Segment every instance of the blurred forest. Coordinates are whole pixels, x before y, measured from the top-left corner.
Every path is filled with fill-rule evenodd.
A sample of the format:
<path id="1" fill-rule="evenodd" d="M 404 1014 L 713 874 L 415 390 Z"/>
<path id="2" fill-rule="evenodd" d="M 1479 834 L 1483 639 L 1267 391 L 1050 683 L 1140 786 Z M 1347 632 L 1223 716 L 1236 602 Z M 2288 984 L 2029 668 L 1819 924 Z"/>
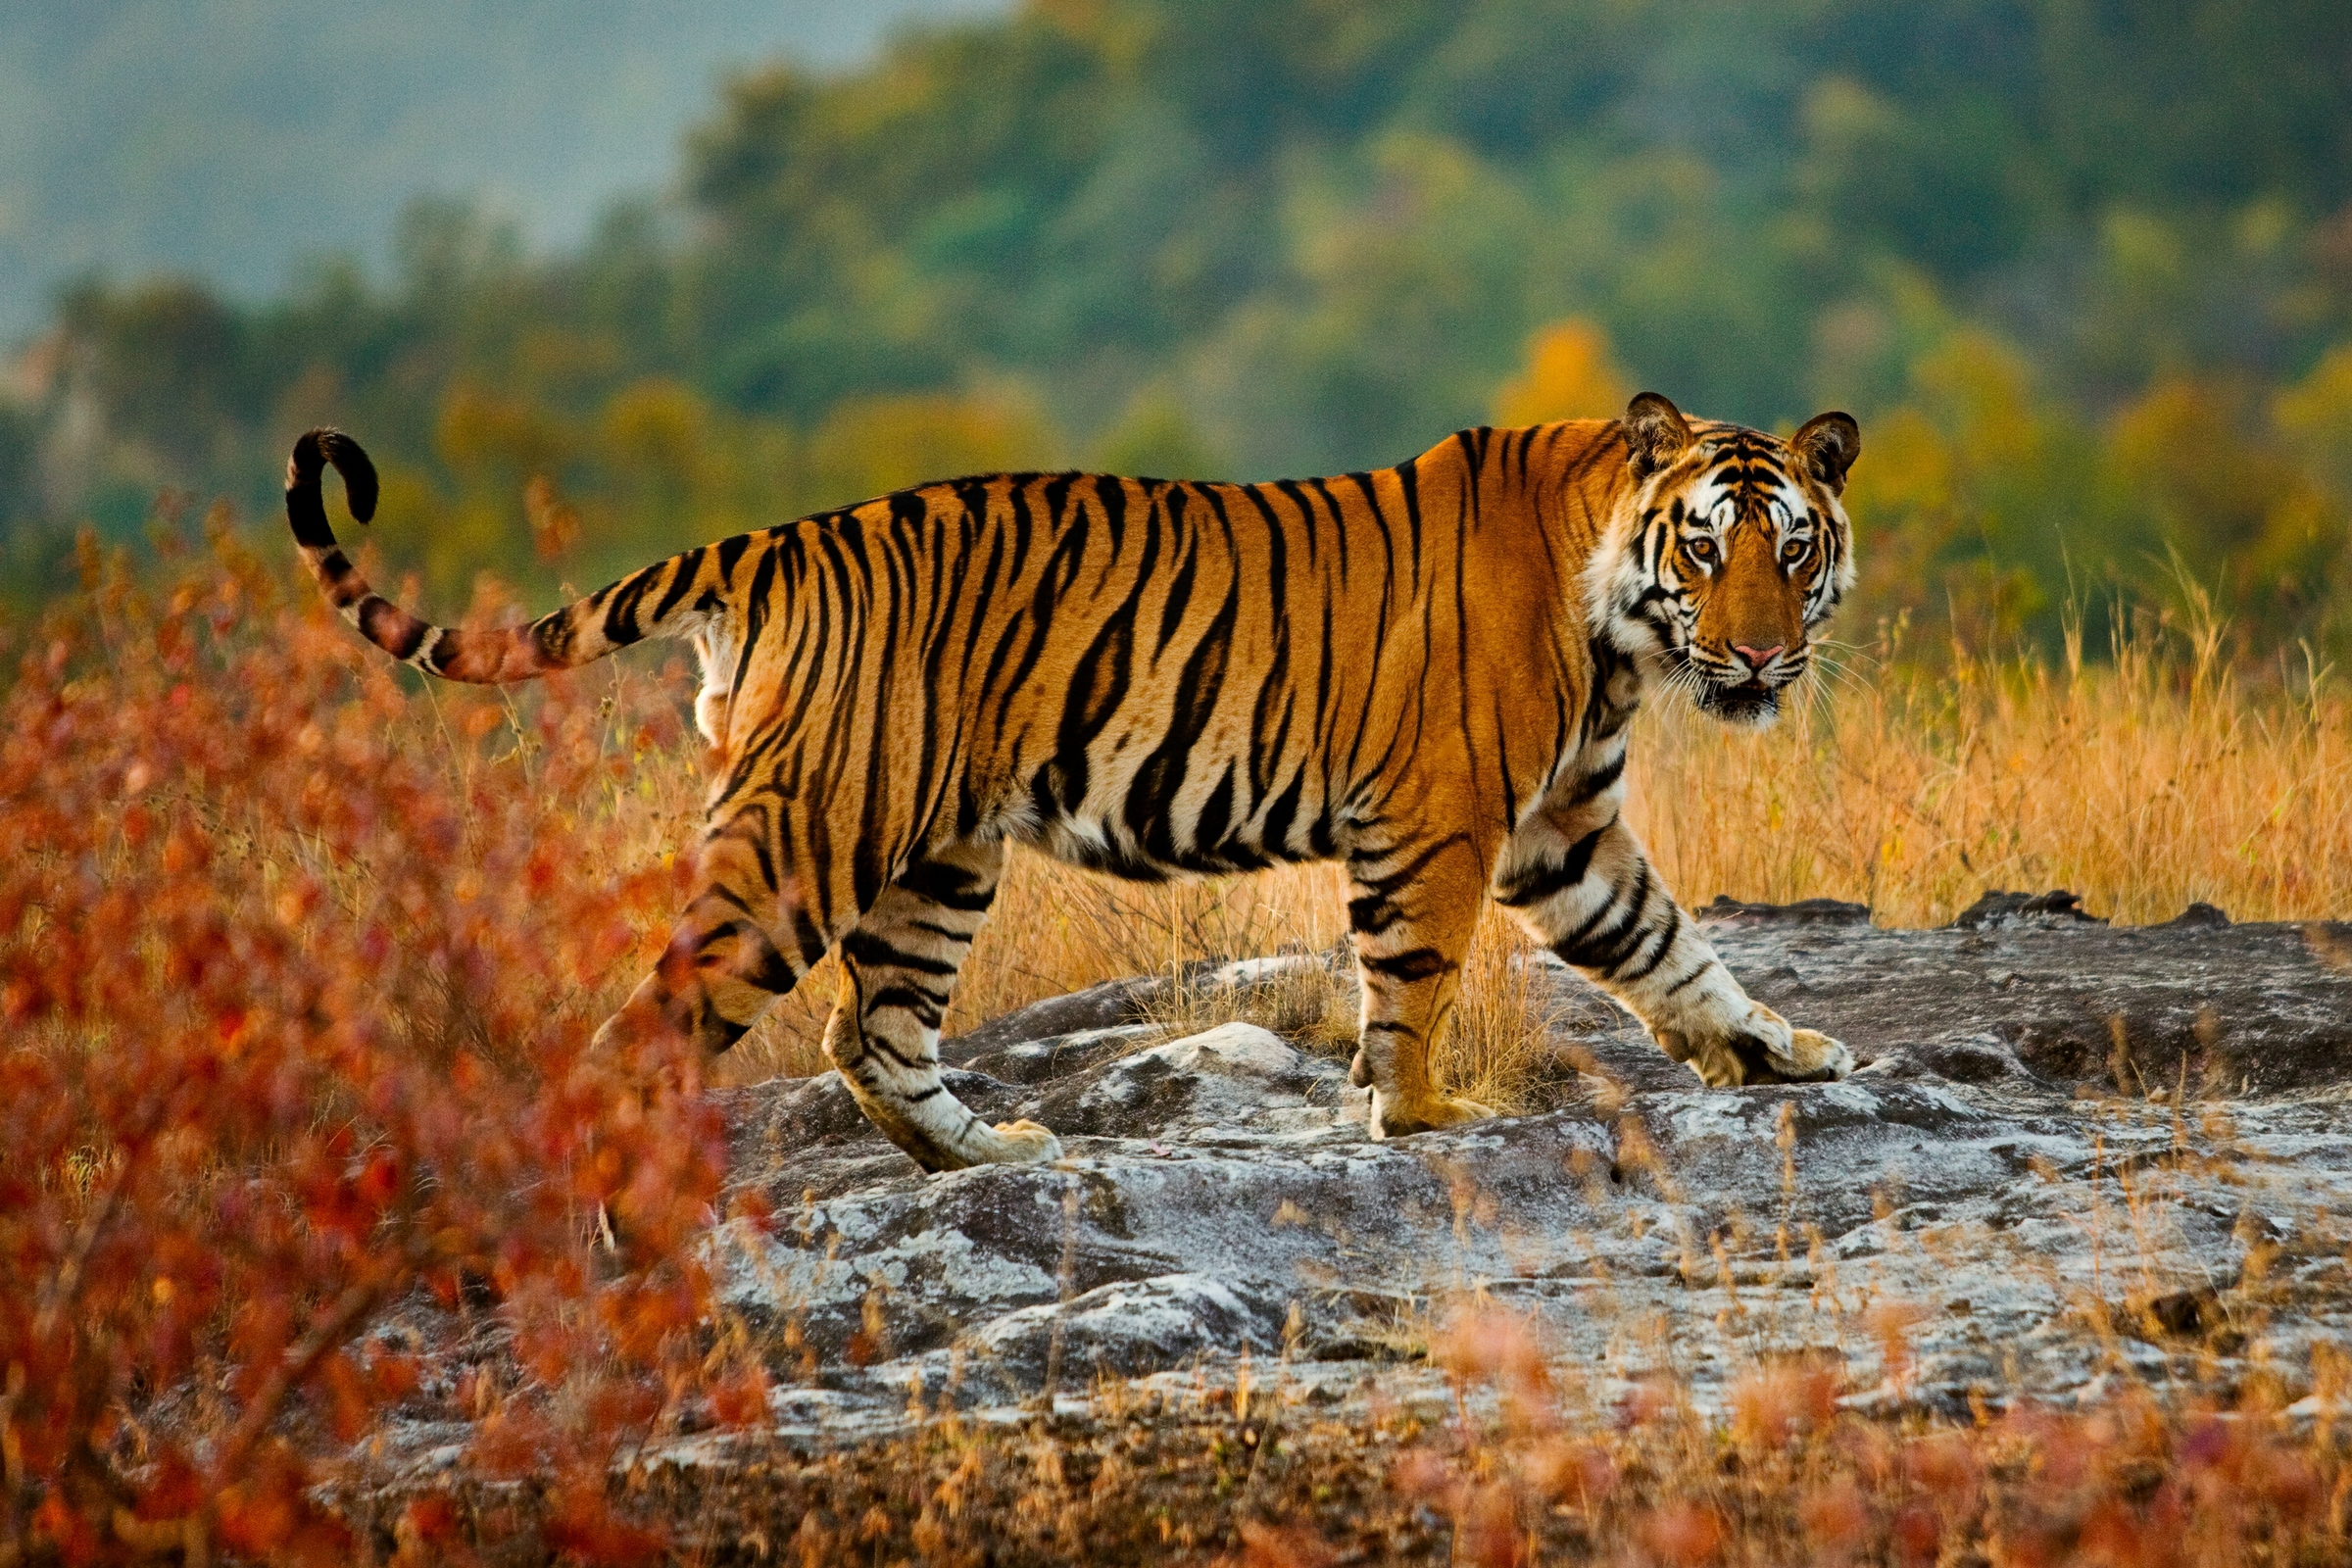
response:
<path id="1" fill-rule="evenodd" d="M 46 316 L 59 282 L 89 272 L 119 278 L 159 270 L 190 271 L 244 301 L 283 287 L 316 256 L 344 251 L 380 270 L 403 198 L 414 192 L 466 193 L 513 221 L 535 247 L 575 246 L 615 192 L 657 186 L 674 164 L 676 138 L 706 113 L 721 74 L 781 55 L 822 71 L 869 62 L 890 32 L 911 21 L 1008 10 L 1003 0 L 77 0 L 0 5 L 0 342 L 24 336 Z"/>
<path id="2" fill-rule="evenodd" d="M 1848 639 L 1901 625 L 1929 652 L 1944 632 L 2052 646 L 2071 612 L 2098 634 L 2120 606 L 2154 614 L 2207 593 L 2249 653 L 2352 647 L 2352 9 L 2335 0 L 2278 0 L 2258 15 L 2220 0 L 1035 0 L 1014 15 L 904 36 L 867 69 L 828 77 L 775 68 L 734 79 L 688 141 L 669 195 L 620 204 L 569 254 L 529 256 L 512 229 L 448 202 L 409 208 L 390 276 L 325 264 L 283 297 L 244 306 L 189 278 L 74 287 L 0 389 L 0 571 L 19 605 L 62 581 L 75 525 L 133 541 L 151 513 L 223 497 L 269 527 L 291 436 L 325 420 L 358 432 L 388 469 L 380 550 L 446 614 L 486 567 L 536 593 L 596 582 L 682 545 L 956 470 L 1065 465 L 1241 479 L 1390 464 L 1469 422 L 1612 414 L 1641 386 L 1703 415 L 1785 428 L 1826 406 L 1854 411 L 1866 434 L 1851 499 L 1864 535 L 1865 595 Z"/>

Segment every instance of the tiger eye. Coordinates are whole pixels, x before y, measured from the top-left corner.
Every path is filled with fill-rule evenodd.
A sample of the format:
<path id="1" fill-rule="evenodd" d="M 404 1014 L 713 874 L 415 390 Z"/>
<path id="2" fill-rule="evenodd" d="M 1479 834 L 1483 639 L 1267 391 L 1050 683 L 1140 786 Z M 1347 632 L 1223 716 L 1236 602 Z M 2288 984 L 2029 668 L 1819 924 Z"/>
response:
<path id="1" fill-rule="evenodd" d="M 1810 542 L 1802 539 L 1791 539 L 1783 546 L 1781 556 L 1784 564 L 1794 564 L 1803 561 L 1810 552 Z"/>

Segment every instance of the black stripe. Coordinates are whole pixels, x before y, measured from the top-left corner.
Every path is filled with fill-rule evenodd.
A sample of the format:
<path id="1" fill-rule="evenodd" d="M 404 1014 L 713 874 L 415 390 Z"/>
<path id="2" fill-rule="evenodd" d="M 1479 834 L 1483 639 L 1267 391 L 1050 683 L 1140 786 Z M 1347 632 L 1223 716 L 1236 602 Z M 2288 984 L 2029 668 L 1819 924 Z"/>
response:
<path id="1" fill-rule="evenodd" d="M 1393 925 L 1402 917 L 1401 910 L 1391 898 L 1380 894 L 1365 894 L 1349 901 L 1348 907 L 1350 929 L 1360 934 L 1375 935 Z"/>
<path id="2" fill-rule="evenodd" d="M 1171 512 L 1171 546 L 1182 550 L 1181 564 L 1170 584 L 1159 620 L 1152 657 L 1155 662 L 1166 653 L 1188 610 L 1195 583 L 1199 559 L 1199 539 L 1197 533 L 1189 534 L 1182 529 L 1180 514 Z"/>
<path id="3" fill-rule="evenodd" d="M 751 543 L 752 535 L 748 533 L 733 536 L 718 543 L 715 548 L 721 577 L 731 585 L 736 564 Z"/>
<path id="4" fill-rule="evenodd" d="M 1660 930 L 1656 947 L 1647 958 L 1613 976 L 1620 984 L 1631 985 L 1645 979 L 1663 963 L 1680 933 L 1681 919 L 1679 908 L 1670 904 L 1670 917 L 1668 923 Z"/>
<path id="5" fill-rule="evenodd" d="M 1664 996 L 1671 997 L 1677 995 L 1700 979 L 1717 965 L 1718 960 L 1711 956 L 1689 973 L 1681 977 L 1666 989 Z"/>
<path id="6" fill-rule="evenodd" d="M 822 929 L 807 911 L 796 904 L 789 909 L 788 920 L 796 948 L 805 967 L 811 967 L 824 956 L 827 945 Z"/>
<path id="7" fill-rule="evenodd" d="M 945 861 L 923 859 L 907 867 L 898 878 L 898 885 L 909 893 L 949 908 L 969 912 L 982 912 L 990 907 L 997 891 L 995 881 L 984 881 L 973 873 Z"/>
<path id="8" fill-rule="evenodd" d="M 674 560 L 675 572 L 670 584 L 657 604 L 652 616 L 653 623 L 658 625 L 663 621 L 697 580 L 701 564 L 708 550 L 706 546 L 698 546 Z"/>
<path id="9" fill-rule="evenodd" d="M 1576 841 L 1557 865 L 1539 868 L 1497 893 L 1496 902 L 1510 907 L 1526 907 L 1545 901 L 1582 883 L 1589 874 L 1592 861 L 1602 838 L 1617 823 L 1614 818 Z"/>
<path id="10" fill-rule="evenodd" d="M 1123 818 L 1144 854 L 1162 865 L 1181 863 L 1173 836 L 1173 804 L 1187 777 L 1191 752 L 1204 734 L 1223 690 L 1240 605 L 1241 584 L 1237 573 L 1230 579 L 1222 603 L 1187 658 L 1174 687 L 1177 705 L 1162 739 L 1138 769 L 1123 806 Z"/>
<path id="11" fill-rule="evenodd" d="M 1582 966 L 1581 960 L 1571 956 L 1572 952 L 1581 951 L 1586 941 L 1616 908 L 1624 895 L 1624 890 L 1612 888 L 1610 893 L 1573 932 L 1553 944 L 1550 951 L 1567 961 Z M 1646 861 L 1637 864 L 1636 888 L 1645 898 L 1647 870 Z"/>
<path id="12" fill-rule="evenodd" d="M 1213 855 L 1221 849 L 1231 820 L 1233 802 L 1233 771 L 1229 762 L 1200 808 L 1193 828 L 1192 839 L 1195 852 Z"/>
<path id="13" fill-rule="evenodd" d="M 1305 778 L 1305 768 L 1303 764 L 1293 776 L 1289 785 L 1275 797 L 1266 809 L 1259 844 L 1275 853 L 1286 856 L 1292 855 L 1291 833 L 1296 817 Z"/>
<path id="14" fill-rule="evenodd" d="M 1368 971 L 1407 983 L 1419 982 L 1456 967 L 1432 948 L 1422 947 L 1392 956 L 1384 956 L 1359 955 L 1359 962 Z"/>
<path id="15" fill-rule="evenodd" d="M 900 1010 L 911 1015 L 926 1028 L 937 1028 L 944 1015 L 946 998 L 935 998 L 913 986 L 894 985 L 878 989 L 868 1000 L 864 1016 L 886 1010 Z"/>
<path id="16" fill-rule="evenodd" d="M 527 634 L 548 663 L 568 663 L 570 653 L 576 639 L 576 629 L 571 608 L 549 613 L 531 625 Z"/>
<path id="17" fill-rule="evenodd" d="M 405 661 L 414 656 L 429 627 L 380 597 L 370 596 L 361 607 L 359 619 L 362 631 L 372 642 L 396 659 Z"/>
<path id="18" fill-rule="evenodd" d="M 850 933 L 842 942 L 840 951 L 845 959 L 871 966 L 903 969 L 914 972 L 952 977 L 958 968 L 957 962 L 928 958 L 904 952 L 879 935 L 861 928 Z"/>
<path id="19" fill-rule="evenodd" d="M 368 595 L 368 589 L 343 553 L 337 548 L 327 552 L 314 569 L 324 584 L 328 601 L 340 611 Z"/>
<path id="20" fill-rule="evenodd" d="M 661 567 L 657 566 L 643 569 L 616 584 L 610 591 L 612 597 L 607 608 L 602 628 L 606 639 L 616 646 L 632 644 L 646 635 L 635 617 L 638 608 L 652 588 Z"/>
<path id="21" fill-rule="evenodd" d="M 1581 966 L 1609 972 L 1624 962 L 1646 936 L 1642 924 L 1653 886 L 1645 860 L 1639 865 L 1633 890 L 1625 900 L 1625 913 L 1618 921 L 1592 934 L 1587 941 L 1577 944 L 1576 951 L 1580 956 L 1560 956 Z"/>
<path id="22" fill-rule="evenodd" d="M 1578 781 L 1571 793 L 1568 804 L 1573 807 L 1587 804 L 1616 784 L 1622 775 L 1626 764 L 1626 754 L 1620 750 L 1607 763 Z"/>
<path id="23" fill-rule="evenodd" d="M 1126 698 L 1131 686 L 1134 609 L 1148 581 L 1139 575 L 1123 603 L 1105 618 L 1100 631 L 1070 672 L 1067 699 L 1056 726 L 1056 751 L 1048 770 L 1062 811 L 1076 814 L 1084 802 L 1090 783 L 1089 746 L 1102 733 Z"/>
<path id="24" fill-rule="evenodd" d="M 1431 844 L 1402 865 L 1380 876 L 1367 875 L 1364 868 L 1395 854 L 1400 846 L 1392 845 L 1383 851 L 1360 853 L 1349 858 L 1349 875 L 1356 885 L 1369 892 L 1380 894 L 1394 894 L 1418 876 L 1445 850 L 1465 840 L 1465 834 L 1453 833 Z"/>

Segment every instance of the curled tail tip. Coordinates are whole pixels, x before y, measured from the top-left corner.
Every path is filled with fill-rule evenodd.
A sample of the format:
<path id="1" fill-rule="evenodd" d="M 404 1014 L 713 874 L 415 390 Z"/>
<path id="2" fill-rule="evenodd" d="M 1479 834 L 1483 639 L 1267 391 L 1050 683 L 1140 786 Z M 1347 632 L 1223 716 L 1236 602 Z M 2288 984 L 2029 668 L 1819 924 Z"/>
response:
<path id="1" fill-rule="evenodd" d="M 344 480 L 347 503 L 354 517 L 365 524 L 374 515 L 380 484 L 372 462 L 357 440 L 333 427 L 323 426 L 311 429 L 296 440 L 287 466 L 287 491 L 317 487 L 324 466 L 331 464 Z"/>

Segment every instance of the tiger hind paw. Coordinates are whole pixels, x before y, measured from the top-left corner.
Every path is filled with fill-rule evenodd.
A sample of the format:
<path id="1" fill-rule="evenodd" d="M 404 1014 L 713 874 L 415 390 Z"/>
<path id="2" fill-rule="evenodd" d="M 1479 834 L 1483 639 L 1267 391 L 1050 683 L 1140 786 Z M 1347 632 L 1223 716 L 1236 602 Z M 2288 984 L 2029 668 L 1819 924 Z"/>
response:
<path id="1" fill-rule="evenodd" d="M 1455 1097 L 1434 1095 L 1409 1110 L 1375 1089 L 1372 1096 L 1367 1127 L 1371 1138 L 1381 1140 L 1447 1127 L 1494 1116 L 1496 1112 L 1480 1102 Z"/>
<path id="2" fill-rule="evenodd" d="M 1027 1119 L 993 1126 L 974 1120 L 955 1134 L 944 1134 L 875 1117 L 882 1130 L 928 1174 L 938 1174 L 989 1164 L 1049 1163 L 1061 1159 L 1063 1152 L 1057 1138 L 1045 1126 Z"/>
<path id="3" fill-rule="evenodd" d="M 1022 1120 L 995 1124 L 982 1160 L 997 1163 L 1049 1163 L 1062 1158 L 1063 1151 L 1056 1137 L 1045 1126 L 1033 1120 Z"/>

